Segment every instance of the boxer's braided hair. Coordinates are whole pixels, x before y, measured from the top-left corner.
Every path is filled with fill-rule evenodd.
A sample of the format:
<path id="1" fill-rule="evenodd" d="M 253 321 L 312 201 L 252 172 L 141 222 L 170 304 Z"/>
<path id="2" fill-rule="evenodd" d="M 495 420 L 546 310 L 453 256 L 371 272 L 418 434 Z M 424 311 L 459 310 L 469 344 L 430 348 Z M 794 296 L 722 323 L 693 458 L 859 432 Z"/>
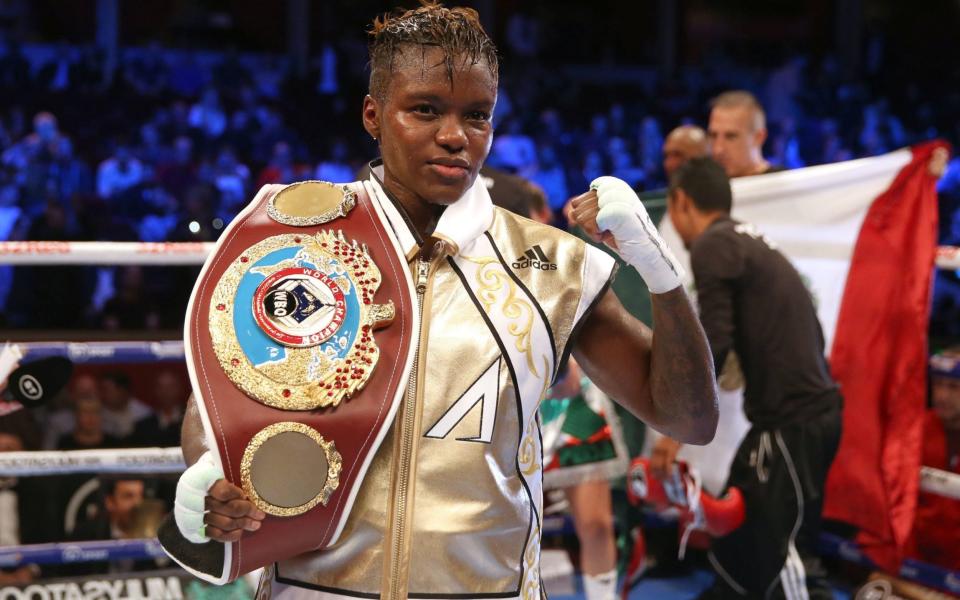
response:
<path id="1" fill-rule="evenodd" d="M 370 95 L 383 101 L 396 55 L 407 47 L 420 47 L 424 53 L 428 47 L 438 47 L 443 51 L 445 67 L 452 84 L 454 68 L 485 62 L 496 80 L 498 73 L 498 61 L 495 46 L 481 25 L 477 12 L 473 9 L 464 7 L 446 8 L 441 4 L 427 0 L 421 0 L 422 5 L 418 8 L 404 11 L 398 10 L 375 19 L 369 32 L 370 37 L 369 52 L 371 72 L 369 86 Z"/>

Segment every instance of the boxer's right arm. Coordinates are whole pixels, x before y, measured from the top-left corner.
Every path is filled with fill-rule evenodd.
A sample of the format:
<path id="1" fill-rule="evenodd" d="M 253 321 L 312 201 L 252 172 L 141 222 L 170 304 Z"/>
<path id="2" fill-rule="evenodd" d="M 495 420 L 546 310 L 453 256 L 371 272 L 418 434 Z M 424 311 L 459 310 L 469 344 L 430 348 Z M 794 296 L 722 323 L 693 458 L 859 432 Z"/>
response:
<path id="1" fill-rule="evenodd" d="M 239 540 L 244 531 L 257 531 L 266 515 L 247 499 L 242 489 L 223 479 L 221 474 L 209 487 L 209 464 L 198 464 L 207 451 L 201 418 L 195 398 L 191 395 L 188 402 L 181 431 L 181 442 L 184 458 L 189 467 L 178 484 L 175 511 L 178 526 L 185 538 L 195 543 L 203 543 L 207 538 L 222 542 L 233 542 Z M 202 527 L 198 527 L 191 513 L 203 513 Z M 207 488 L 205 497 L 199 499 L 197 488 Z"/>
<path id="2" fill-rule="evenodd" d="M 205 443 L 205 437 L 201 419 L 195 398 L 192 394 L 188 400 L 181 429 L 181 445 L 185 461 L 188 466 L 195 464 L 207 449 Z"/>

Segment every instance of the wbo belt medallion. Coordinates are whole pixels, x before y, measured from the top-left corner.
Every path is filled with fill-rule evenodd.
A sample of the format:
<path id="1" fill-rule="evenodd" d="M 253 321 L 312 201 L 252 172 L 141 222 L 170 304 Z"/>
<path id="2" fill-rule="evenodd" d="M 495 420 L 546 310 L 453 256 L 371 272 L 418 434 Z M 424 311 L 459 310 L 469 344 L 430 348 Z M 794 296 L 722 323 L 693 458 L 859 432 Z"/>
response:
<path id="1" fill-rule="evenodd" d="M 379 350 L 374 339 L 373 330 L 391 323 L 395 313 L 393 303 L 376 304 L 372 301 L 382 277 L 366 246 L 348 240 L 339 232 L 325 231 L 312 235 L 286 234 L 271 236 L 250 247 L 230 265 L 218 283 L 212 296 L 209 325 L 217 358 L 230 379 L 249 396 L 271 407 L 288 410 L 307 410 L 335 406 L 363 388 L 377 364 Z"/>
<path id="2" fill-rule="evenodd" d="M 265 185 L 225 230 L 202 268 L 189 302 L 184 335 L 187 363 L 205 440 L 223 468 L 225 479 L 241 488 L 256 506 L 268 514 L 256 534 L 225 545 L 196 545 L 183 538 L 174 520 L 167 518 L 157 535 L 167 553 L 207 581 L 223 584 L 257 568 L 329 546 L 342 535 L 358 491 L 402 401 L 415 354 L 414 339 L 419 326 L 415 295 L 404 255 L 377 198 L 363 181 L 341 185 L 311 181 Z"/>
<path id="3" fill-rule="evenodd" d="M 209 312 L 209 328 L 216 357 L 230 380 L 251 398 L 276 409 L 303 411 L 337 406 L 364 388 L 378 362 L 379 350 L 372 332 L 394 320 L 394 303 L 376 304 L 372 301 L 381 283 L 381 274 L 366 245 L 346 239 L 342 232 L 330 229 L 316 233 L 286 233 L 268 237 L 247 248 L 227 267 L 214 289 Z M 320 504 L 326 506 L 333 492 L 339 487 L 342 458 L 333 442 L 308 425 L 294 421 L 279 421 L 259 430 L 247 444 L 241 462 L 242 487 L 258 507 L 273 516 L 297 516 Z M 317 226 L 346 215 L 355 205 L 355 196 L 339 187 L 321 182 L 306 182 L 287 187 L 268 201 L 267 215 L 276 222 L 296 227 Z"/>

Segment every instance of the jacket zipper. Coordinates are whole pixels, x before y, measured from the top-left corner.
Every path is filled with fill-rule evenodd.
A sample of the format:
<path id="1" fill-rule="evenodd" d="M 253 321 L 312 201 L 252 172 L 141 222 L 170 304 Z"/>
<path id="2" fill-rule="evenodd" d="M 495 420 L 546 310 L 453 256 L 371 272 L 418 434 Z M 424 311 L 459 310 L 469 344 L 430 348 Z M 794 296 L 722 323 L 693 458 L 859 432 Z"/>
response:
<path id="1" fill-rule="evenodd" d="M 421 255 L 418 259 L 416 287 L 420 328 L 411 376 L 408 382 L 398 433 L 399 445 L 396 462 L 394 494 L 388 529 L 391 542 L 389 551 L 389 578 L 383 587 L 383 600 L 406 600 L 407 594 L 409 541 L 408 522 L 410 515 L 410 493 L 413 461 L 416 448 L 415 441 L 419 409 L 418 404 L 418 390 L 420 375 L 421 354 L 425 329 L 423 318 L 425 297 L 429 281 L 431 263 Z"/>

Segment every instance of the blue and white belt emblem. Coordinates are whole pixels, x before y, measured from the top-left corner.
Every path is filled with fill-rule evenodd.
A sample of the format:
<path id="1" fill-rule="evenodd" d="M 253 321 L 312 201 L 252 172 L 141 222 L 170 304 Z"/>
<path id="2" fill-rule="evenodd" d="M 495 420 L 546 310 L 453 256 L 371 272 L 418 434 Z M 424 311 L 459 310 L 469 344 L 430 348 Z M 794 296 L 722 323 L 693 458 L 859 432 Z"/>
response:
<path id="1" fill-rule="evenodd" d="M 366 246 L 346 239 L 342 234 L 328 230 L 314 235 L 285 234 L 269 237 L 254 245 L 233 262 L 216 285 L 210 308 L 210 330 L 218 360 L 232 381 L 251 397 L 273 407 L 291 410 L 306 410 L 337 405 L 363 388 L 375 367 L 380 352 L 373 338 L 373 330 L 392 321 L 395 311 L 392 303 L 374 304 L 373 299 L 382 277 Z"/>

